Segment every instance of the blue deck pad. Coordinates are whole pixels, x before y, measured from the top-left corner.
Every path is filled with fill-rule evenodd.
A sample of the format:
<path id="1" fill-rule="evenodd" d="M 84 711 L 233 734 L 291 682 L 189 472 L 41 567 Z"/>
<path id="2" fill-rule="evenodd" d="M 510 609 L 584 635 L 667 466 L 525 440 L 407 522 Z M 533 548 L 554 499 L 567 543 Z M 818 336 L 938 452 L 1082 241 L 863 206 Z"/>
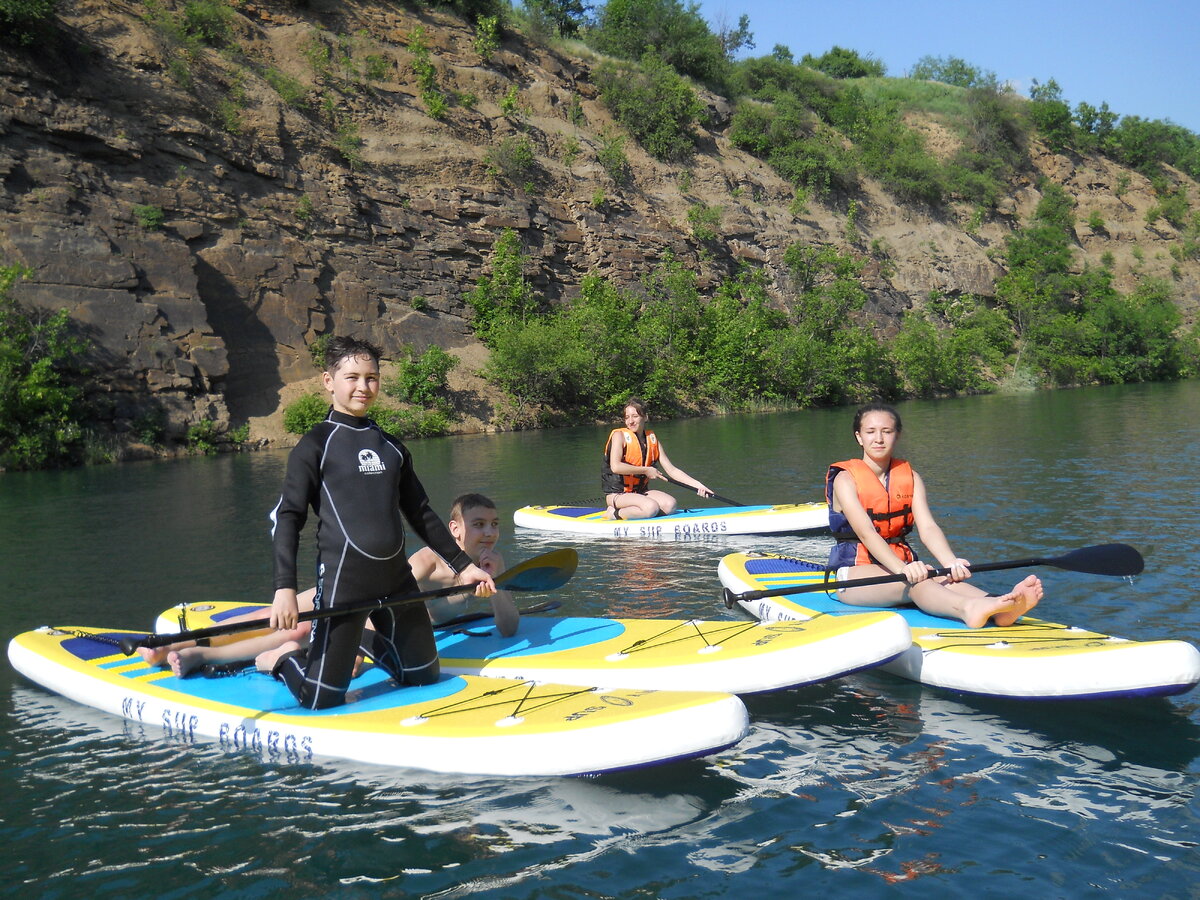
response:
<path id="1" fill-rule="evenodd" d="M 913 606 L 864 606 L 842 603 L 836 599 L 836 592 L 811 591 L 776 598 L 780 600 L 787 600 L 804 609 L 827 614 L 844 615 L 868 612 L 893 612 L 902 616 L 910 627 L 946 630 L 969 630 L 967 625 L 960 620 L 931 615 Z M 794 583 L 806 586 L 815 583 L 812 578 L 797 577 L 825 572 L 824 566 L 803 560 L 776 558 L 747 560 L 746 572 L 754 576 L 760 589 L 772 589 Z M 986 627 L 993 627 L 990 622 Z"/>
<path id="2" fill-rule="evenodd" d="M 80 660 L 86 662 L 120 653 L 119 640 L 129 637 L 144 638 L 148 635 L 144 632 L 114 631 L 116 632 L 97 632 L 92 636 L 67 638 L 60 643 L 63 650 Z M 105 664 L 105 668 L 130 662 L 138 657 L 123 657 L 116 663 Z"/>
<path id="3" fill-rule="evenodd" d="M 747 513 L 769 510 L 773 507 L 767 505 L 756 506 L 716 507 L 681 509 L 669 515 L 652 517 L 652 519 L 620 520 L 625 523 L 632 522 L 669 522 L 717 516 L 741 515 Z M 556 507 L 548 510 L 551 514 L 567 518 L 583 518 L 605 512 L 603 507 Z"/>
<path id="4" fill-rule="evenodd" d="M 439 654 L 446 657 L 478 659 L 502 659 L 536 655 L 594 645 L 621 636 L 626 627 L 618 621 L 610 619 L 577 617 L 563 618 L 523 617 L 520 622 L 517 634 L 506 638 L 500 636 L 491 618 L 473 622 L 463 630 L 449 630 L 435 629 Z"/>
<path id="5" fill-rule="evenodd" d="M 467 686 L 465 680 L 458 676 L 443 676 L 433 685 L 399 687 L 383 669 L 369 665 L 360 676 L 354 679 L 344 705 L 322 710 L 307 710 L 298 706 L 292 694 L 283 683 L 253 669 L 246 669 L 236 674 L 214 678 L 194 674 L 182 679 L 172 676 L 155 680 L 154 686 L 186 696 L 248 709 L 315 717 L 391 709 L 443 699 L 461 691 Z M 122 673 L 134 680 L 143 680 L 149 671 L 162 671 L 148 666 L 138 666 Z"/>

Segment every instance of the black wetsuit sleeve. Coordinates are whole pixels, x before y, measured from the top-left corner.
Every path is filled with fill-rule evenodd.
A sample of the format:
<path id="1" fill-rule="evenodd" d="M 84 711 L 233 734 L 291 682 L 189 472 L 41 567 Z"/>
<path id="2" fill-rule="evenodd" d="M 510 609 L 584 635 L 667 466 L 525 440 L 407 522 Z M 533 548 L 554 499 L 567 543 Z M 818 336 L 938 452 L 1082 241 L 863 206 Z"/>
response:
<path id="1" fill-rule="evenodd" d="M 288 458 L 284 486 L 279 502 L 273 513 L 274 585 L 275 591 L 284 588 L 297 589 L 297 562 L 300 534 L 306 522 L 310 507 L 319 511 L 320 471 L 320 443 L 310 431 L 295 447 Z"/>
<path id="2" fill-rule="evenodd" d="M 434 511 L 424 488 L 415 473 L 411 455 L 406 447 L 402 447 L 403 465 L 399 486 L 399 503 L 401 511 L 417 535 L 458 574 L 473 563 L 470 556 L 460 548 L 442 520 Z"/>

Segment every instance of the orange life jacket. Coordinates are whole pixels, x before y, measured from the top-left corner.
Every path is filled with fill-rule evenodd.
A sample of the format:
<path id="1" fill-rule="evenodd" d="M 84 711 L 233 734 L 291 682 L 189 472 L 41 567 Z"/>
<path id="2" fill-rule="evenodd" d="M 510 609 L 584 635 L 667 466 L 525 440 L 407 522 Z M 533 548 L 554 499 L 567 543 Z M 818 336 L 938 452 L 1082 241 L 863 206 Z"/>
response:
<path id="1" fill-rule="evenodd" d="M 646 493 L 649 479 L 645 475 L 639 474 L 620 475 L 611 471 L 610 460 L 610 451 L 614 435 L 624 434 L 624 447 L 622 461 L 633 466 L 652 466 L 659 458 L 660 453 L 657 439 L 653 432 L 645 431 L 646 452 L 643 460 L 642 446 L 636 434 L 628 428 L 618 428 L 611 432 L 605 445 L 602 466 L 602 488 L 605 493 Z"/>
<path id="2" fill-rule="evenodd" d="M 837 566 L 869 564 L 875 562 L 850 526 L 843 513 L 834 510 L 833 483 L 838 474 L 844 470 L 854 478 L 858 497 L 877 531 L 888 543 L 899 558 L 906 562 L 914 561 L 916 555 L 904 539 L 913 529 L 912 501 L 914 488 L 913 470 L 906 460 L 892 459 L 886 474 L 886 488 L 863 459 L 852 459 L 831 464 L 827 474 L 826 495 L 829 512 L 830 529 L 838 543 L 830 555 L 830 566 L 836 560 Z"/>

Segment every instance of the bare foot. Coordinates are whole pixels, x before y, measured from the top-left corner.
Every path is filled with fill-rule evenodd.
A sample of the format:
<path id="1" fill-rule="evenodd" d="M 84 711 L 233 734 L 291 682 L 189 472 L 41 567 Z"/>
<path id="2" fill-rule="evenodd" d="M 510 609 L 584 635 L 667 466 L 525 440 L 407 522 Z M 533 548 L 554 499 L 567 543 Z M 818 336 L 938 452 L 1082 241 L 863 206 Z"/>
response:
<path id="1" fill-rule="evenodd" d="M 277 662 L 283 655 L 300 649 L 300 645 L 294 641 L 288 641 L 277 648 L 260 653 L 255 660 L 255 664 L 258 671 L 268 674 L 272 673 Z"/>
<path id="2" fill-rule="evenodd" d="M 997 626 L 1006 627 L 1012 625 L 1023 615 L 1038 604 L 1043 594 L 1042 582 L 1034 575 L 1030 575 L 1013 587 L 1011 591 L 1004 595 L 975 597 L 965 601 L 963 609 L 963 619 L 969 628 L 983 628 L 991 619 Z"/>
<path id="3" fill-rule="evenodd" d="M 150 648 L 144 647 L 137 648 L 138 653 L 146 664 L 152 666 L 162 666 L 167 664 L 168 655 L 172 651 L 172 647 L 168 646 Z"/>
<path id="4" fill-rule="evenodd" d="M 602 516 L 602 519 L 611 520 L 619 519 L 619 512 L 612 506 L 608 506 Z"/>
<path id="5" fill-rule="evenodd" d="M 167 663 L 176 677 L 183 678 L 188 676 L 193 671 L 204 663 L 204 651 L 198 647 L 189 647 L 178 650 L 171 650 L 167 657 Z"/>
<path id="6" fill-rule="evenodd" d="M 1014 586 L 1007 596 L 1013 598 L 1012 606 L 1000 612 L 993 614 L 993 620 L 997 626 L 1006 627 L 1012 625 L 1022 616 L 1035 607 L 1043 597 L 1044 592 L 1042 583 L 1037 576 L 1031 574 Z"/>

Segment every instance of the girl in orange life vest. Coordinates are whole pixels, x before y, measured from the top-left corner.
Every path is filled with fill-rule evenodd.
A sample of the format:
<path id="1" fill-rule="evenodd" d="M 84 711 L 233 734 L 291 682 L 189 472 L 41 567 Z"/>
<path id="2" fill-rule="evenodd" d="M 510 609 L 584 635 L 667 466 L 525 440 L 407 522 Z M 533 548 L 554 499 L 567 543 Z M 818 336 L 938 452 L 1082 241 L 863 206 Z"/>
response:
<path id="1" fill-rule="evenodd" d="M 624 407 L 625 428 L 613 429 L 606 444 L 602 466 L 602 490 L 606 493 L 607 508 L 605 518 L 622 519 L 638 519 L 670 514 L 677 509 L 677 500 L 665 491 L 647 488 L 649 480 L 665 477 L 654 464 L 659 462 L 670 477 L 695 488 L 699 496 L 713 496 L 711 490 L 672 464 L 654 433 L 644 430 L 647 418 L 643 404 L 632 397 Z"/>
<path id="2" fill-rule="evenodd" d="M 879 404 L 860 407 L 853 424 L 854 436 L 863 449 L 863 458 L 832 464 L 827 475 L 827 499 L 830 509 L 830 527 L 839 541 L 830 555 L 829 567 L 836 570 L 837 581 L 891 574 L 904 575 L 905 581 L 840 589 L 837 598 L 847 604 L 869 606 L 894 606 L 912 603 L 931 615 L 960 619 L 973 628 L 983 627 L 990 619 L 1000 626 L 1009 626 L 1038 603 L 1044 593 L 1041 580 L 1030 574 L 1004 595 L 994 596 L 964 582 L 971 577 L 968 560 L 956 557 L 928 507 L 923 481 L 905 460 L 892 458 L 901 430 L 900 417 L 893 408 Z M 952 570 L 949 576 L 930 578 L 931 566 L 917 559 L 903 537 L 915 526 L 924 545 L 942 566 Z"/>

